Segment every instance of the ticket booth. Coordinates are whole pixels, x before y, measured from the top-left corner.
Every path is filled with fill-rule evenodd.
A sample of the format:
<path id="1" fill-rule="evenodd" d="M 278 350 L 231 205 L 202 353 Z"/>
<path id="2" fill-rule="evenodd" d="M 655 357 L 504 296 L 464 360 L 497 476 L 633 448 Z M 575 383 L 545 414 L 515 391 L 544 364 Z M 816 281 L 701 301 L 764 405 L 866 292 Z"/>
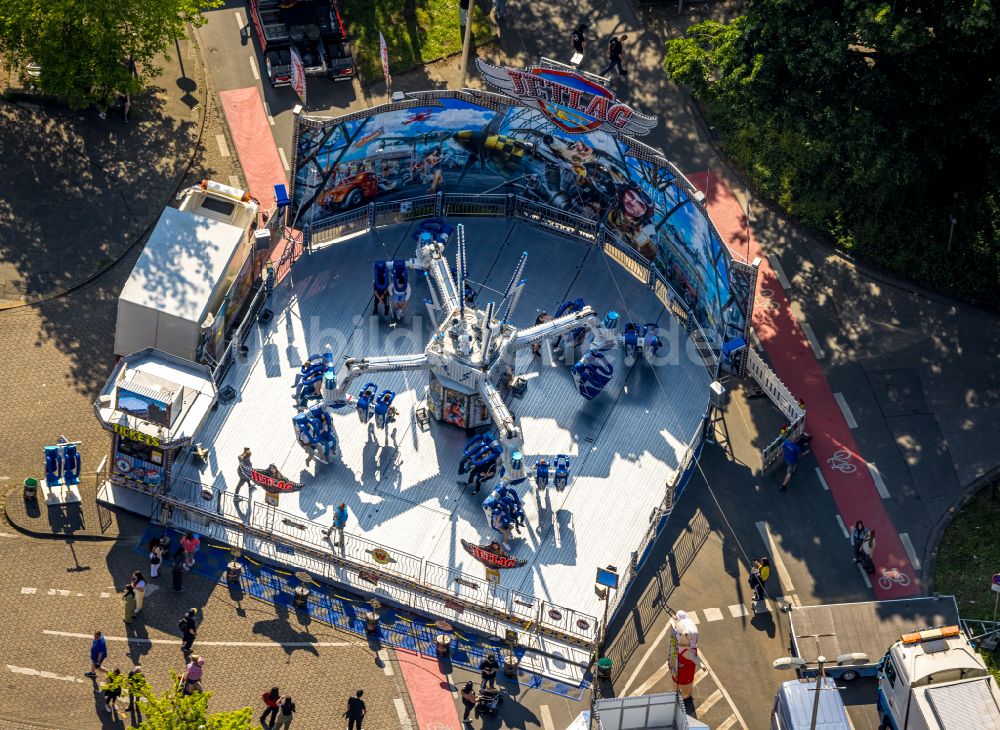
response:
<path id="1" fill-rule="evenodd" d="M 180 450 L 189 444 L 215 402 L 216 390 L 209 369 L 155 349 L 149 348 L 120 359 L 95 404 L 95 412 L 103 428 L 111 433 L 112 439 L 109 461 L 109 479 L 112 486 L 150 494 L 169 488 L 171 468 Z"/>
<path id="2" fill-rule="evenodd" d="M 491 424 L 492 422 L 487 406 L 477 392 L 449 378 L 431 371 L 429 375 L 429 385 L 427 403 L 428 409 L 437 420 L 462 428 L 471 429 Z"/>

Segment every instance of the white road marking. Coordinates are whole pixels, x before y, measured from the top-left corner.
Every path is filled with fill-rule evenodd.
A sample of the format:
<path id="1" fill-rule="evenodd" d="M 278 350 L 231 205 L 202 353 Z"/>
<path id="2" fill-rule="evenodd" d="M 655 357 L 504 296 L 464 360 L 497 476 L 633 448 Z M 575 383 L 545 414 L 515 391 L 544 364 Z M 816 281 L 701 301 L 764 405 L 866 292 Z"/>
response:
<path id="1" fill-rule="evenodd" d="M 639 672 L 652 654 L 653 651 L 666 636 L 670 628 L 670 623 L 668 620 L 664 627 L 649 646 L 633 672 L 621 689 L 621 694 L 626 696 L 628 689 L 637 677 Z"/>
<path id="2" fill-rule="evenodd" d="M 701 610 L 704 615 L 706 621 L 711 622 L 718 621 L 723 619 L 723 615 L 721 610 L 717 608 L 705 608 Z"/>
<path id="3" fill-rule="evenodd" d="M 843 534 L 846 539 L 850 539 L 850 533 L 842 519 L 841 515 L 837 514 L 836 513 L 835 518 Z"/>
<path id="4" fill-rule="evenodd" d="M 825 353 L 818 341 L 814 332 L 809 324 L 804 322 L 800 322 L 800 326 L 817 360 L 821 360 L 825 358 Z"/>
<path id="5" fill-rule="evenodd" d="M 790 282 L 783 270 L 777 257 L 773 256 L 768 258 L 769 263 L 777 278 L 779 283 L 787 292 L 791 287 Z"/>
<path id="6" fill-rule="evenodd" d="M 278 147 L 279 154 L 283 167 L 286 172 L 290 170 L 290 167 L 284 150 L 282 147 Z"/>
<path id="7" fill-rule="evenodd" d="M 539 713 L 543 730 L 555 730 L 555 728 L 548 705 L 540 705 L 539 709 Z"/>
<path id="8" fill-rule="evenodd" d="M 394 698 L 393 701 L 402 730 L 412 730 L 412 725 L 409 717 L 406 711 L 405 705 L 402 699 L 398 698 Z"/>
<path id="9" fill-rule="evenodd" d="M 202 646 L 282 648 L 335 647 L 358 646 L 367 646 L 367 643 L 357 642 L 271 642 L 267 641 L 255 642 L 229 641 L 203 641 L 199 640 L 197 645 Z M 146 644 L 180 645 L 180 640 L 158 639 L 112 636 L 104 635 L 106 641 Z M 42 634 L 46 635 L 66 638 L 93 639 L 93 634 L 76 633 L 52 630 L 43 630 Z"/>
<path id="10" fill-rule="evenodd" d="M 219 150 L 221 156 L 226 157 L 231 157 L 230 152 L 227 145 L 225 137 L 223 134 L 217 134 L 216 139 Z"/>
<path id="11" fill-rule="evenodd" d="M 108 592 L 101 592 L 100 594 L 100 598 L 105 599 L 105 598 L 109 598 L 111 594 Z"/>
<path id="12" fill-rule="evenodd" d="M 237 10 L 235 14 L 239 28 L 242 32 L 245 26 L 245 22 L 241 11 Z"/>
<path id="13" fill-rule="evenodd" d="M 696 671 L 692 684 L 692 687 L 697 686 L 704 677 L 708 676 L 708 672 L 702 671 Z"/>
<path id="14" fill-rule="evenodd" d="M 719 700 L 723 699 L 723 695 L 721 689 L 716 689 L 707 699 L 695 706 L 695 716 L 700 719 L 705 716 L 708 712 Z"/>
<path id="15" fill-rule="evenodd" d="M 239 188 L 240 186 L 239 180 L 236 175 L 229 175 L 229 181 L 231 186 L 235 188 Z"/>
<path id="16" fill-rule="evenodd" d="M 255 56 L 248 56 L 252 73 L 255 80 L 260 80 L 260 75 L 258 65 Z"/>
<path id="17" fill-rule="evenodd" d="M 889 499 L 890 495 L 884 480 L 877 467 L 873 462 L 866 462 L 869 471 L 875 484 L 877 490 L 880 496 L 884 499 Z"/>
<path id="18" fill-rule="evenodd" d="M 382 663 L 382 668 L 386 676 L 393 676 L 393 670 L 389 660 L 388 651 L 384 649 L 381 649 L 376 653 Z"/>
<path id="19" fill-rule="evenodd" d="M 29 668 L 19 667 L 12 665 L 5 665 L 9 672 L 31 676 L 37 676 L 42 678 L 53 679 L 63 681 L 83 684 L 86 681 L 78 677 L 59 675 L 51 672 L 38 670 Z"/>
<path id="20" fill-rule="evenodd" d="M 18 537 L 18 535 L 9 533 L 0 532 L 0 538 L 14 538 Z"/>
<path id="21" fill-rule="evenodd" d="M 37 588 L 31 587 L 22 587 L 20 591 L 22 595 L 29 595 L 37 593 Z"/>
<path id="22" fill-rule="evenodd" d="M 738 709 L 727 691 L 722 684 L 718 677 L 711 668 L 704 653 L 699 651 L 699 656 L 702 665 L 707 672 L 711 675 L 713 680 L 731 708 L 739 723 L 741 730 L 749 730 Z"/>
<path id="23" fill-rule="evenodd" d="M 758 531 L 768 550 L 771 561 L 777 573 L 781 583 L 781 587 L 787 591 L 791 591 L 793 588 L 792 582 L 779 553 L 776 545 L 769 531 L 769 527 L 765 521 L 760 521 L 756 523 Z"/>
<path id="24" fill-rule="evenodd" d="M 824 477 L 823 477 L 821 469 L 816 466 L 815 471 L 818 479 L 822 487 L 825 491 L 829 491 L 829 487 Z"/>
<path id="25" fill-rule="evenodd" d="M 265 100 L 264 105 L 265 112 L 270 126 L 275 126 L 275 121 L 270 110 L 268 103 Z"/>
<path id="26" fill-rule="evenodd" d="M 716 730 L 729 730 L 732 726 L 736 724 L 737 720 L 736 715 L 732 715 L 721 724 L 717 726 Z"/>
<path id="27" fill-rule="evenodd" d="M 867 588 L 872 588 L 871 582 L 866 572 L 859 563 L 857 567 L 859 570 Z"/>
<path id="28" fill-rule="evenodd" d="M 733 618 L 736 618 L 748 615 L 749 613 L 746 607 L 742 604 L 735 604 L 733 605 L 727 606 Z"/>
<path id="29" fill-rule="evenodd" d="M 855 419 L 851 410 L 847 403 L 843 394 L 838 392 L 833 394 L 834 398 L 838 405 L 842 413 L 849 428 L 853 429 L 857 428 L 858 424 Z"/>
<path id="30" fill-rule="evenodd" d="M 699 625 L 699 620 L 696 611 L 686 611 L 687 615 L 695 625 Z"/>
<path id="31" fill-rule="evenodd" d="M 918 572 L 921 568 L 921 562 L 917 556 L 911 540 L 908 534 L 904 532 L 899 534 L 900 539 L 914 569 Z"/>
<path id="32" fill-rule="evenodd" d="M 670 673 L 670 667 L 668 662 L 664 662 L 662 666 L 648 678 L 645 682 L 627 696 L 639 696 L 645 694 L 661 680 L 665 676 Z"/>

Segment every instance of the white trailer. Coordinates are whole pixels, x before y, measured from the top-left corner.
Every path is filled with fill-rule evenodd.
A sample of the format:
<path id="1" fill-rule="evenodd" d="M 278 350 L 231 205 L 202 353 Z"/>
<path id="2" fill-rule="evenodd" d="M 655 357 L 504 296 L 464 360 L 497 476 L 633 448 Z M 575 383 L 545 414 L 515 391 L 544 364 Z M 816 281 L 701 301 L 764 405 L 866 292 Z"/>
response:
<path id="1" fill-rule="evenodd" d="M 903 635 L 889 649 L 879 667 L 877 705 L 881 730 L 1000 730 L 1000 689 L 982 659 L 957 625 Z"/>
<path id="2" fill-rule="evenodd" d="M 252 259 L 259 206 L 244 191 L 214 182 L 206 181 L 181 193 L 180 208 L 167 207 L 162 213 L 119 298 L 114 350 L 118 358 L 150 347 L 195 362 L 210 359 L 225 334 L 226 314 L 234 315 L 242 304 L 256 271 Z"/>

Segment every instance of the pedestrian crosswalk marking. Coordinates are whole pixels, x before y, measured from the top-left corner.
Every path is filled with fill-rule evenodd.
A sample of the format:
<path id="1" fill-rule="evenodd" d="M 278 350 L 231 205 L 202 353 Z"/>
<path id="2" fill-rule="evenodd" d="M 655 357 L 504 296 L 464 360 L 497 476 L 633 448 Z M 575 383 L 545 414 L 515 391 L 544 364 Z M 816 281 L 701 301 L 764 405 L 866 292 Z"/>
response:
<path id="1" fill-rule="evenodd" d="M 701 610 L 704 615 L 705 620 L 711 622 L 718 621 L 723 619 L 723 615 L 721 610 L 717 608 L 706 608 Z"/>
<path id="2" fill-rule="evenodd" d="M 728 608 L 733 618 L 737 618 L 745 616 L 749 613 L 746 607 L 742 604 L 736 604 L 728 606 Z"/>
<path id="3" fill-rule="evenodd" d="M 406 710 L 403 700 L 399 698 L 394 698 L 393 701 L 396 712 L 399 720 L 401 730 L 412 730 L 412 724 Z"/>
<path id="4" fill-rule="evenodd" d="M 723 694 L 721 689 L 716 689 L 705 701 L 698 704 L 695 709 L 696 717 L 701 718 L 705 716 L 708 712 L 717 702 L 723 698 Z"/>
<path id="5" fill-rule="evenodd" d="M 735 715 L 731 715 L 724 722 L 717 726 L 716 730 L 728 730 L 735 725 L 739 721 Z"/>

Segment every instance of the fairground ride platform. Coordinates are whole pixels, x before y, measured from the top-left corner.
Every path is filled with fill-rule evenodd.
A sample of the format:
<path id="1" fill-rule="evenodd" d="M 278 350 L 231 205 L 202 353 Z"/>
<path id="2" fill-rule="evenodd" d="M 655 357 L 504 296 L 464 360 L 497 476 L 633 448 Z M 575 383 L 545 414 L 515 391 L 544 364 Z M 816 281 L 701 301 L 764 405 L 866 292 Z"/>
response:
<path id="1" fill-rule="evenodd" d="M 350 513 L 344 551 L 385 572 L 421 574 L 417 578 L 454 592 L 457 598 L 484 598 L 485 567 L 462 548 L 461 540 L 484 546 L 499 536 L 488 525 L 481 505 L 491 486 L 475 496 L 456 479 L 467 432 L 433 420 L 423 427 L 414 414 L 424 401 L 429 376 L 423 371 L 380 374 L 369 379 L 397 392 L 398 417 L 386 433 L 361 422 L 352 406 L 333 412 L 339 453 L 330 464 L 310 462 L 296 440 L 291 419 L 297 413 L 293 385 L 302 362 L 311 354 L 331 351 L 338 366 L 346 358 L 422 351 L 433 328 L 422 300 L 429 295 L 426 283 L 416 276 L 406 319 L 397 325 L 373 316 L 372 269 L 374 260 L 412 258 L 417 224 L 381 228 L 301 256 L 266 306 L 274 312 L 273 320 L 250 330 L 247 357 L 239 357 L 220 387 L 231 384 L 239 394 L 211 414 L 195 440 L 209 451 L 204 462 L 189 455 L 175 466 L 173 491 L 181 495 L 183 482 L 212 487 L 220 504 L 234 504 L 247 524 L 268 525 L 276 532 L 334 549 L 317 536 L 342 501 Z M 522 251 L 528 251 L 525 289 L 513 321 L 518 328 L 532 325 L 541 309 L 552 314 L 563 300 L 582 298 L 602 316 L 611 309 L 620 313 L 620 322 L 657 323 L 666 342 L 655 366 L 641 356 L 628 368 L 619 349 L 608 354 L 615 367 L 613 379 L 596 399 L 588 402 L 578 393 L 567 365 L 525 350 L 518 354 L 515 374 L 528 381 L 524 396 L 506 400 L 523 429 L 525 463 L 566 453 L 572 459 L 571 480 L 565 490 L 539 489 L 531 478 L 519 486 L 527 521 L 510 554 L 526 565 L 500 572 L 500 600 L 530 623 L 538 610 L 591 638 L 603 608 L 594 588 L 596 568 L 614 564 L 624 574 L 650 527 L 650 521 L 691 444 L 697 442 L 708 406 L 710 374 L 689 345 L 688 337 L 652 292 L 595 247 L 507 219 L 465 219 L 469 281 L 478 293 L 477 307 L 499 298 Z M 267 507 L 263 489 L 252 490 L 249 501 L 231 498 L 238 482 L 237 457 L 245 446 L 251 449 L 256 469 L 273 463 L 286 478 L 305 484 L 300 492 L 281 495 L 276 511 Z M 375 565 L 371 556 L 381 547 L 392 562 Z M 353 585 L 376 595 L 383 585 Z M 351 388 L 354 395 L 368 378 L 361 377 Z M 454 262 L 455 237 L 445 253 Z M 444 617 L 459 622 L 462 618 L 449 611 Z M 192 488 L 191 503 L 201 500 Z M 282 551 L 271 557 L 282 563 Z"/>

